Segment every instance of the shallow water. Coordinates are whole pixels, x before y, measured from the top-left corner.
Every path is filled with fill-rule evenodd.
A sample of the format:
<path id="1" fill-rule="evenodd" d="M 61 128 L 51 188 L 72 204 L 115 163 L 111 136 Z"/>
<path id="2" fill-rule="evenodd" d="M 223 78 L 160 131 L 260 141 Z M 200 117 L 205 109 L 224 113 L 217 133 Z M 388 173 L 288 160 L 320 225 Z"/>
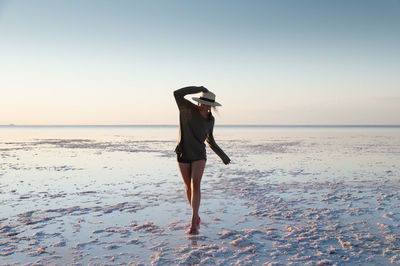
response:
<path id="1" fill-rule="evenodd" d="M 266 263 L 309 265 L 400 263 L 399 197 L 400 187 L 400 128 L 382 128 L 216 127 L 214 132 L 217 142 L 232 159 L 232 163 L 226 167 L 208 147 L 208 160 L 202 183 L 201 230 L 199 236 L 187 236 L 185 231 L 189 225 L 190 211 L 173 152 L 176 144 L 177 127 L 25 127 L 1 127 L 0 135 L 0 263 L 51 263 L 168 264 L 241 264 L 262 265 Z"/>

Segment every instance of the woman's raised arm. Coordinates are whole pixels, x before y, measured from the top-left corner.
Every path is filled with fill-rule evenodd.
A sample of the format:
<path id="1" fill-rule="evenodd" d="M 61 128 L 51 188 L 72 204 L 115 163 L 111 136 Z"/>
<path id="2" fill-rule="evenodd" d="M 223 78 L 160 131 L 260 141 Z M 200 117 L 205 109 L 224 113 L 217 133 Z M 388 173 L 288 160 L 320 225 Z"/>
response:
<path id="1" fill-rule="evenodd" d="M 190 87 L 185 87 L 174 91 L 174 96 L 176 101 L 179 108 L 180 109 L 182 108 L 187 101 L 184 97 L 185 95 L 198 93 L 202 92 L 206 92 L 208 91 L 205 87 L 201 86 L 188 86 Z"/>

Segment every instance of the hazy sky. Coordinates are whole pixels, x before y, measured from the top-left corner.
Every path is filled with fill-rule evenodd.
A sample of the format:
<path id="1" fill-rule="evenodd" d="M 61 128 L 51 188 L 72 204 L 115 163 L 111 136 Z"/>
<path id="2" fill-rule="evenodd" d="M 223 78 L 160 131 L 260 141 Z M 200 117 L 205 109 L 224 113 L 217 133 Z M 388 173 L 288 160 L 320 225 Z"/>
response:
<path id="1" fill-rule="evenodd" d="M 218 101 L 223 104 L 216 118 L 217 124 L 400 124 L 400 0 L 369 0 L 261 1 L 228 0 L 204 1 L 176 0 L 144 1 L 22 0 L 8 1 L 0 0 L 0 124 L 178 124 L 178 113 L 173 96 L 173 90 L 190 85 L 203 85 L 216 93 Z"/>

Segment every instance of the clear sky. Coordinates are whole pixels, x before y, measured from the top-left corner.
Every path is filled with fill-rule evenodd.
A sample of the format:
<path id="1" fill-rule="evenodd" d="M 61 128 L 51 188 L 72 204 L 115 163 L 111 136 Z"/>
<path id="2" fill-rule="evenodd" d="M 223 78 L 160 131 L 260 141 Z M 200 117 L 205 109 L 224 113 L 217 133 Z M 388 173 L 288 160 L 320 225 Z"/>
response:
<path id="1" fill-rule="evenodd" d="M 67 0 L 63 1 L 45 0 L 22 0 L 8 1 L 0 0 L 0 124 L 178 124 L 178 113 L 173 96 L 173 90 L 190 85 L 204 86 L 216 93 L 218 101 L 223 104 L 216 116 L 216 124 L 400 124 L 400 0 L 368 0 L 294 1 L 243 0 L 191 1 L 185 0 L 135 1 Z"/>

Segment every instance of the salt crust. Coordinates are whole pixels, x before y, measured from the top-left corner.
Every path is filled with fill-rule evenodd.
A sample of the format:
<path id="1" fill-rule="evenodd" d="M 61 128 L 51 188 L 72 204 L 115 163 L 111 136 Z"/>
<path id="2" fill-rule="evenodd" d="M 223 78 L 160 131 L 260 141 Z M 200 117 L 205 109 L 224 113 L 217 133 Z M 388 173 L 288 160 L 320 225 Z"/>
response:
<path id="1" fill-rule="evenodd" d="M 90 251 L 100 247 L 111 254 L 97 257 L 94 261 L 98 259 L 115 263 L 127 262 L 135 257 L 128 252 L 120 252 L 126 245 L 150 251 L 150 264 L 193 264 L 216 265 L 236 264 L 241 265 L 338 265 L 343 263 L 358 264 L 383 262 L 396 264 L 400 263 L 399 204 L 399 187 L 397 166 L 390 170 L 382 171 L 381 176 L 357 182 L 356 172 L 353 179 L 335 178 L 324 181 L 309 178 L 314 174 L 306 169 L 275 168 L 266 170 L 210 166 L 210 172 L 218 173 L 210 179 L 208 189 L 214 193 L 219 192 L 231 199 L 240 198 L 247 210 L 246 219 L 241 219 L 232 230 L 224 226 L 225 220 L 222 215 L 231 212 L 229 208 L 209 211 L 210 219 L 217 230 L 215 234 L 207 233 L 207 226 L 199 236 L 185 236 L 190 245 L 172 246 L 170 240 L 180 234 L 187 224 L 180 219 L 171 222 L 166 226 L 159 226 L 158 221 L 132 222 L 127 226 L 119 225 L 92 230 L 87 241 L 72 243 L 60 232 L 47 231 L 47 227 L 59 223 L 62 219 L 73 216 L 72 234 L 84 233 L 82 224 L 88 224 L 83 217 L 94 212 L 103 217 L 117 213 L 133 213 L 146 209 L 149 205 L 126 201 L 109 205 L 85 207 L 79 205 L 67 207 L 22 212 L 15 216 L 0 218 L 0 258 L 9 259 L 20 254 L 33 258 L 31 262 L 53 262 L 61 259 L 54 248 L 65 250 L 76 250 L 71 262 L 78 263 L 93 257 Z M 168 147 L 172 142 L 102 142 L 78 140 L 43 140 L 21 143 L 9 143 L 13 148 L 0 149 L 2 158 L 18 158 L 11 154 L 46 147 L 57 149 L 93 149 L 108 152 L 116 151 L 133 152 L 153 152 L 171 156 L 166 149 L 154 149 L 155 145 Z M 311 145 L 303 141 L 288 141 L 275 143 L 263 143 L 250 146 L 254 154 L 287 154 L 301 152 L 305 147 L 318 148 L 319 143 Z M 15 162 L 6 166 L 2 164 L 2 176 L 8 171 L 32 170 L 62 172 L 84 170 L 70 165 L 28 167 Z M 383 151 L 380 145 L 368 145 L 354 147 L 353 154 L 363 151 L 371 153 Z M 36 198 L 31 194 L 20 194 L 14 189 L 7 192 L 1 187 L 0 194 L 15 194 L 21 202 Z M 267 179 L 276 175 L 295 177 L 298 181 L 274 183 Z M 231 142 L 235 151 L 246 150 L 246 143 Z M 97 194 L 95 190 L 76 193 L 77 198 Z M 66 192 L 49 195 L 53 199 L 67 197 Z M 390 152 L 395 151 L 395 147 L 383 146 Z M 138 260 L 133 265 L 147 264 Z M 259 221 L 259 225 L 254 225 L 253 220 Z"/>

